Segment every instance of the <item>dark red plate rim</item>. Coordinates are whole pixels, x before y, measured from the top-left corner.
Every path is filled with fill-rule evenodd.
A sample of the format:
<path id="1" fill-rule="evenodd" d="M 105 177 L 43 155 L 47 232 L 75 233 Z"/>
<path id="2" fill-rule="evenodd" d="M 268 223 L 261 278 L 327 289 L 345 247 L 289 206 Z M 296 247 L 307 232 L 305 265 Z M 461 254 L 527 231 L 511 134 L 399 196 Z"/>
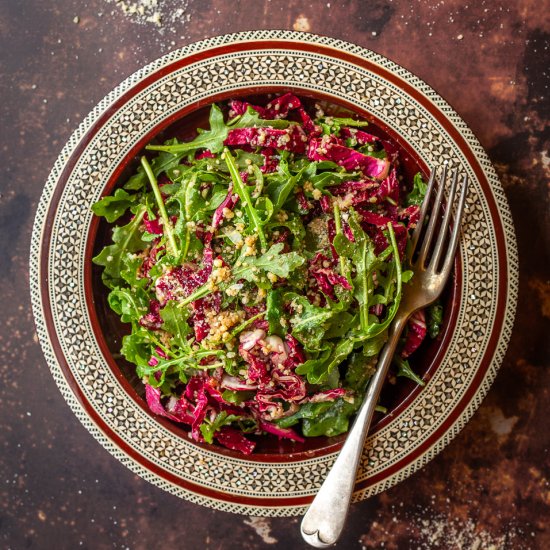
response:
<path id="1" fill-rule="evenodd" d="M 322 45 L 280 40 L 268 40 L 234 43 L 202 51 L 172 63 L 153 73 L 122 94 L 95 122 L 79 142 L 65 166 L 54 190 L 44 225 L 40 259 L 40 275 L 42 306 L 47 329 L 56 358 L 71 389 L 95 425 L 119 448 L 133 460 L 167 481 L 195 493 L 220 500 L 245 504 L 281 507 L 306 505 L 313 497 L 270 498 L 266 497 L 256 498 L 216 491 L 181 479 L 148 460 L 123 441 L 95 411 L 80 389 L 68 366 L 55 331 L 49 298 L 48 281 L 46 277 L 52 230 L 58 203 L 69 176 L 83 151 L 100 129 L 121 106 L 146 87 L 163 76 L 192 63 L 219 55 L 245 50 L 290 49 L 319 53 L 349 62 L 375 73 L 403 90 L 428 110 L 460 148 L 480 183 L 487 201 L 494 225 L 498 255 L 503 261 L 499 262 L 499 281 L 495 323 L 479 368 L 465 394 L 438 429 L 431 434 L 424 442 L 402 459 L 375 475 L 357 484 L 356 490 L 365 489 L 403 469 L 428 451 L 448 431 L 463 412 L 476 393 L 489 368 L 496 349 L 504 320 L 507 287 L 506 282 L 506 251 L 504 231 L 490 185 L 474 153 L 446 115 L 418 90 L 392 73 L 364 58 Z M 110 179 L 105 192 L 109 191 L 124 168 L 152 137 L 173 121 L 202 106 L 234 96 L 235 92 L 210 96 L 173 115 L 141 139 L 132 149 Z M 251 460 L 263 462 L 288 462 L 320 456 L 337 451 L 343 438 L 333 444 L 318 450 L 284 455 L 254 455 Z M 148 413 L 145 404 L 137 396 L 114 362 L 102 336 L 98 341 L 107 362 L 129 395 Z M 90 259 L 97 223 L 95 219 L 90 229 L 85 256 Z M 456 321 L 457 311 L 451 320 L 440 349 L 446 348 Z M 85 296 L 91 296 L 91 270 L 85 265 Z M 88 307 L 95 335 L 100 335 L 95 307 Z M 418 390 L 404 400 L 394 412 L 394 416 L 411 402 Z M 171 423 L 154 417 L 172 432 L 180 435 Z M 453 301 L 462 281 L 456 280 L 453 291 Z M 254 86 L 240 91 L 240 95 L 254 93 Z M 391 130 L 378 122 L 379 126 L 391 134 Z M 439 352 L 432 364 L 440 362 Z M 402 143 L 409 153 L 413 153 L 406 144 Z M 461 274 L 461 267 L 457 266 L 456 274 Z M 276 91 L 278 87 L 269 87 L 269 91 Z M 255 89 L 265 92 L 266 86 Z M 363 113 L 373 120 L 372 113 Z M 357 113 L 357 106 L 349 105 Z M 337 103 L 345 103 L 337 97 Z"/>

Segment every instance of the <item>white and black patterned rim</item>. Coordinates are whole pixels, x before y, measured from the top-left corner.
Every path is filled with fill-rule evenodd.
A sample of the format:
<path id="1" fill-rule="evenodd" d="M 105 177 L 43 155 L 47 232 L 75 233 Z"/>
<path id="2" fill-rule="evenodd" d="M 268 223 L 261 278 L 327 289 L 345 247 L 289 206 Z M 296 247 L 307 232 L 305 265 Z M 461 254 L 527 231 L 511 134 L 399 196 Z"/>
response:
<path id="1" fill-rule="evenodd" d="M 33 232 L 30 257 L 31 295 L 38 336 L 51 372 L 65 399 L 82 423 L 110 453 L 143 478 L 168 491 L 190 501 L 226 511 L 267 516 L 285 516 L 303 513 L 336 457 L 335 453 L 278 462 L 240 458 L 201 448 L 169 430 L 130 397 L 108 365 L 92 329 L 84 288 L 84 257 L 92 215 L 89 207 L 99 198 L 123 159 L 148 135 L 182 111 L 225 91 L 282 87 L 300 89 L 329 96 L 372 114 L 412 147 L 427 167 L 447 162 L 468 175 L 471 183 L 460 249 L 463 269 L 456 325 L 444 359 L 428 383 L 407 408 L 368 439 L 359 474 L 355 501 L 385 490 L 423 466 L 449 442 L 467 422 L 487 392 L 502 361 L 511 334 L 517 298 L 518 280 L 517 250 L 511 215 L 501 186 L 487 156 L 469 128 L 441 97 L 414 75 L 374 52 L 335 39 L 287 31 L 255 31 L 215 37 L 170 53 L 132 75 L 101 101 L 72 135 L 53 167 L 39 204 Z M 119 101 L 132 91 L 130 100 Z"/>

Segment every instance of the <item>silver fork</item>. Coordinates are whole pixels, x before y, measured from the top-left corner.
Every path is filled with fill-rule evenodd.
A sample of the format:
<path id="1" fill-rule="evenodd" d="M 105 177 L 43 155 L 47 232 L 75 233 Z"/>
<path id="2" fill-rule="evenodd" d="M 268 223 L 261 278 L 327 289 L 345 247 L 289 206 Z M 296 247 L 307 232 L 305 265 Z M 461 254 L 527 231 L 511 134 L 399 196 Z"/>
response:
<path id="1" fill-rule="evenodd" d="M 439 227 L 437 223 L 444 196 L 444 190 L 447 177 L 447 167 L 443 166 L 439 186 L 423 239 L 420 245 L 419 241 L 429 208 L 431 196 L 437 180 L 436 170 L 432 170 L 417 226 L 414 230 L 408 254 L 408 261 L 414 273 L 411 283 L 406 286 L 399 309 L 389 329 L 388 340 L 380 355 L 376 371 L 368 387 L 364 400 L 338 457 L 303 519 L 301 525 L 301 533 L 306 542 L 317 548 L 324 548 L 335 543 L 339 537 L 344 526 L 355 483 L 356 473 L 366 437 L 378 399 L 401 334 L 410 316 L 416 311 L 429 305 L 439 297 L 447 281 L 452 268 L 458 242 L 460 225 L 468 184 L 467 175 L 463 177 L 462 188 L 450 235 L 447 239 L 458 183 L 458 174 L 454 171 L 448 197 L 446 211 Z M 431 249 L 432 242 L 437 235 L 435 246 Z M 416 258 L 415 253 L 418 245 L 419 249 Z"/>

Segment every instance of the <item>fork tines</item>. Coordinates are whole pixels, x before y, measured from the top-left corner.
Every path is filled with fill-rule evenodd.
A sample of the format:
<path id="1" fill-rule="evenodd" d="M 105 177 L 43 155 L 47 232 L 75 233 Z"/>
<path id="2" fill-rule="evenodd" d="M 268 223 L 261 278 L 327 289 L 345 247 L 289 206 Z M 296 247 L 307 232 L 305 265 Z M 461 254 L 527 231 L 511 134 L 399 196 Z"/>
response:
<path id="1" fill-rule="evenodd" d="M 421 235 L 424 231 L 424 237 L 416 258 L 413 263 L 420 269 L 429 269 L 440 274 L 446 278 L 452 266 L 457 247 L 468 184 L 467 174 L 460 178 L 457 170 L 450 171 L 446 165 L 440 168 L 435 168 L 431 172 L 425 198 L 423 202 L 418 222 L 413 234 L 411 250 L 415 251 Z M 451 181 L 446 200 L 444 194 L 449 174 Z M 462 187 L 457 205 L 455 199 L 459 185 Z M 431 201 L 433 190 L 437 186 L 437 195 Z M 432 248 L 432 242 L 437 235 L 437 240 Z M 444 211 L 443 217 L 439 214 Z M 453 218 L 453 222 L 451 226 L 451 218 Z M 458 179 L 462 180 L 461 185 Z"/>

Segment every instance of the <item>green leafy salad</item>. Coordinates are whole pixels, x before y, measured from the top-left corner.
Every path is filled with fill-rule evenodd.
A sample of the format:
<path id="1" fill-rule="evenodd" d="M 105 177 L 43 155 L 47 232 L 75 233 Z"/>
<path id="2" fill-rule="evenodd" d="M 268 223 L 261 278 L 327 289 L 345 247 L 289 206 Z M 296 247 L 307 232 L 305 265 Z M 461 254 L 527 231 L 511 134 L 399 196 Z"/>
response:
<path id="1" fill-rule="evenodd" d="M 122 341 L 122 353 L 143 381 L 150 411 L 190 427 L 190 437 L 199 442 L 214 443 L 248 454 L 254 450 L 257 435 L 268 433 L 300 442 L 305 437 L 344 434 L 358 408 L 400 302 L 403 287 L 413 274 L 402 263 L 411 229 L 415 227 L 426 187 L 419 173 L 412 182 L 401 180 L 399 150 L 391 141 L 366 132 L 367 121 L 327 116 L 318 108 L 312 115 L 297 96 L 287 93 L 262 106 L 235 100 L 225 106 L 212 105 L 208 129 L 200 129 L 192 141 L 169 140 L 163 145 L 149 145 L 137 172 L 120 188 L 94 205 L 92 211 L 114 225 L 112 240 L 92 261 L 103 267 L 102 280 L 109 289 L 108 304 L 132 330 Z M 396 374 L 423 383 L 406 361 L 427 335 L 426 317 L 422 310 L 411 318 L 395 365 Z M 435 337 L 442 321 L 441 306 L 434 307 L 428 314 L 430 336 Z"/>

